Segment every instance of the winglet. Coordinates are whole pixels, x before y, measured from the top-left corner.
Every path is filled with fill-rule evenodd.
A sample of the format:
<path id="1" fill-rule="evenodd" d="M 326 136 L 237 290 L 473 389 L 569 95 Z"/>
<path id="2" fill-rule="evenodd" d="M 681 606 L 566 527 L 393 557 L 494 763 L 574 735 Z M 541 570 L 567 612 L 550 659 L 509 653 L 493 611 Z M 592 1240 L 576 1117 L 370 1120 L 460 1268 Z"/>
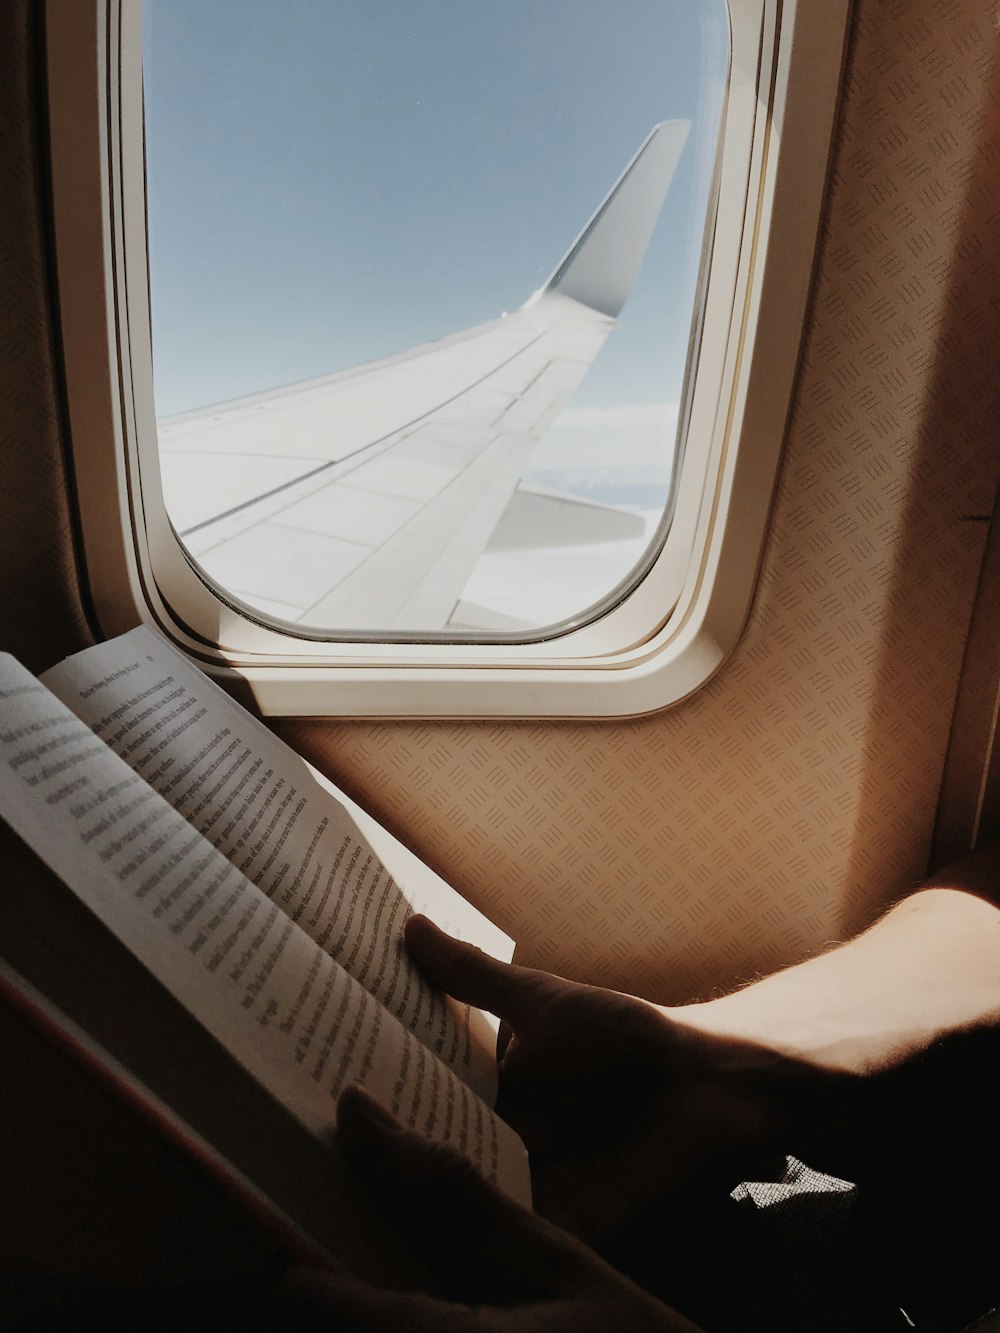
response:
<path id="1" fill-rule="evenodd" d="M 637 276 L 690 128 L 690 121 L 676 120 L 659 123 L 654 127 L 550 277 L 528 303 L 555 291 L 614 318 L 624 305 Z"/>

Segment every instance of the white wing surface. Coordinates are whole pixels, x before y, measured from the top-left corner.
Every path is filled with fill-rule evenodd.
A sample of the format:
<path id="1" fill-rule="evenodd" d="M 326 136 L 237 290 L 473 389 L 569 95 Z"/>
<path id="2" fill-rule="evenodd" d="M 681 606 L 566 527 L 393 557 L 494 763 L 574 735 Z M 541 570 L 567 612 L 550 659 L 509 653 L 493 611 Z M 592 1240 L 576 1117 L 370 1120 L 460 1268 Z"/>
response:
<path id="1" fill-rule="evenodd" d="M 253 608 L 316 629 L 424 631 L 448 625 L 471 571 L 499 524 L 501 541 L 543 546 L 559 541 L 573 497 L 519 492 L 517 503 L 506 513 L 534 446 L 568 401 L 612 329 L 635 280 L 688 132 L 688 121 L 656 125 L 549 280 L 520 310 L 468 330 L 361 367 L 177 416 L 157 423 L 166 511 L 192 558 L 220 585 Z M 632 534 L 635 516 L 607 508 L 590 540 L 612 540 Z"/>

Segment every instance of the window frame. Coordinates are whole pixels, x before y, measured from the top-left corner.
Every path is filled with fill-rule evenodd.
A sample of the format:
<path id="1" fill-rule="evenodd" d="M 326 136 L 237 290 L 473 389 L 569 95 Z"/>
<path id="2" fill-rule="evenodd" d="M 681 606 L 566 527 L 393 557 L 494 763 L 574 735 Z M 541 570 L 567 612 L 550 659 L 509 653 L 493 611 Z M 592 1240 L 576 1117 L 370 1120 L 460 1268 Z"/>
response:
<path id="1" fill-rule="evenodd" d="M 71 454 L 85 575 L 99 632 L 111 636 L 141 621 L 152 625 L 223 683 L 235 675 L 247 680 L 261 712 L 275 716 L 422 717 L 606 717 L 652 712 L 689 696 L 717 671 L 743 631 L 755 588 L 805 317 L 836 109 L 850 0 L 728 0 L 733 44 L 717 177 L 718 211 L 708 246 L 702 335 L 690 395 L 686 446 L 676 486 L 673 519 L 660 553 L 635 589 L 601 618 L 550 639 L 522 643 L 318 641 L 262 626 L 194 571 L 167 519 L 160 488 L 153 395 L 146 254 L 139 0 L 46 1 L 46 60 L 56 284 Z"/>

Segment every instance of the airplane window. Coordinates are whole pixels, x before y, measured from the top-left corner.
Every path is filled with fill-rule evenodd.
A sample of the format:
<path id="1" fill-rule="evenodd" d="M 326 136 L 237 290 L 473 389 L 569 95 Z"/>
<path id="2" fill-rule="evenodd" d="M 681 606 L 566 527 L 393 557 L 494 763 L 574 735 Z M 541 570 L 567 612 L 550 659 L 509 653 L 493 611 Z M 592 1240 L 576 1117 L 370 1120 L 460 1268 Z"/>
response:
<path id="1" fill-rule="evenodd" d="M 698 330 L 706 235 L 711 231 L 716 151 L 730 55 L 726 0 L 378 0 L 144 0 L 143 75 L 153 373 L 161 476 L 167 515 L 192 561 L 239 606 L 315 636 L 529 640 L 583 623 L 620 599 L 651 563 L 667 532 Z"/>

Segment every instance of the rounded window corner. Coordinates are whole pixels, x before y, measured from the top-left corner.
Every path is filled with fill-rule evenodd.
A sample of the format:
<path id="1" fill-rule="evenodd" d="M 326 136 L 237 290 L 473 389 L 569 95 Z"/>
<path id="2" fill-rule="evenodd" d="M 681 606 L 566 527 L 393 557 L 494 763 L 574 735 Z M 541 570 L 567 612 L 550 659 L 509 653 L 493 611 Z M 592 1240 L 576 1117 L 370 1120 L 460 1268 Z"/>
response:
<path id="1" fill-rule="evenodd" d="M 658 711 L 688 698 L 718 672 L 738 641 L 750 610 L 797 360 L 837 99 L 848 0 L 817 7 L 770 0 L 729 0 L 729 75 L 711 178 L 712 219 L 701 252 L 685 386 L 675 412 L 681 446 L 671 472 L 669 510 L 631 582 L 624 575 L 596 606 L 521 635 L 502 624 L 504 612 L 458 597 L 448 579 L 452 548 L 438 550 L 394 637 L 389 626 L 331 638 L 322 627 L 282 618 L 282 596 L 251 598 L 221 575 L 220 548 L 247 530 L 232 477 L 233 502 L 212 515 L 214 546 L 206 546 L 203 509 L 218 499 L 190 490 L 188 527 L 175 523 L 170 496 L 184 470 L 165 465 L 153 397 L 145 198 L 141 15 L 137 0 L 66 6 L 49 1 L 46 20 L 55 246 L 69 417 L 87 576 L 102 625 L 109 633 L 143 619 L 212 673 L 245 679 L 262 712 L 276 716 L 413 717 L 620 717 Z M 682 134 L 657 125 L 544 287 L 524 306 L 536 337 L 568 337 L 559 322 L 568 311 L 579 329 L 615 318 L 616 293 L 599 261 L 601 229 L 624 197 L 643 207 L 643 179 L 654 157 L 676 157 Z M 292 494 L 307 533 L 319 522 L 309 498 L 348 474 L 336 458 L 292 473 L 261 469 L 252 503 Z M 385 438 L 412 442 L 398 456 L 420 462 L 384 527 L 415 511 L 416 491 L 453 462 L 454 439 L 417 441 L 396 429 Z M 253 395 L 214 412 L 220 435 L 277 407 Z M 418 616 L 452 602 L 457 630 L 421 635 Z M 537 521 L 561 502 L 539 484 L 529 496 Z M 488 332 L 510 349 L 518 333 L 505 313 Z M 183 413 L 170 426 L 177 456 L 193 428 Z M 461 632 L 462 618 L 480 612 L 495 619 L 477 635 Z M 388 358 L 400 384 L 414 362 Z M 470 509 L 465 556 L 480 538 Z M 440 349 L 461 360 L 463 345 L 445 337 Z M 509 518 L 510 541 L 531 516 Z M 365 466 L 386 461 L 385 449 L 365 457 Z M 341 394 L 347 382 L 334 373 L 329 383 Z M 351 495 L 336 500 L 350 519 Z M 372 487 L 386 470 L 365 474 Z"/>

